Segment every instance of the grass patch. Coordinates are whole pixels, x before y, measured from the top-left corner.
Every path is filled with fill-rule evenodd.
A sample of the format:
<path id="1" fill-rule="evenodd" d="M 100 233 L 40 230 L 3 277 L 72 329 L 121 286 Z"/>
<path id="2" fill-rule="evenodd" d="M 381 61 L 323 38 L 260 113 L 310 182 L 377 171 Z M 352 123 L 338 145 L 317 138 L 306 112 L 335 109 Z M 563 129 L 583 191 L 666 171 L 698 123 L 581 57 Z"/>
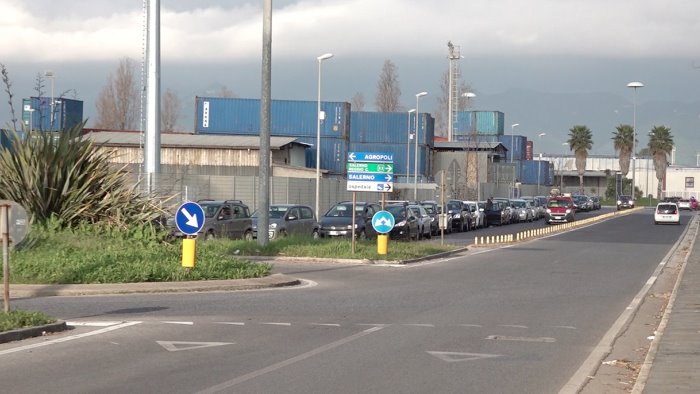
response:
<path id="1" fill-rule="evenodd" d="M 13 310 L 8 313 L 0 312 L 0 332 L 8 331 L 28 327 L 32 327 L 44 325 L 56 322 L 57 320 L 40 312 L 25 311 L 17 310 Z"/>
<path id="2" fill-rule="evenodd" d="M 188 270 L 181 267 L 182 255 L 182 242 L 167 243 L 155 237 L 132 231 L 104 231 L 86 226 L 72 230 L 33 228 L 23 247 L 10 251 L 11 283 L 42 284 L 120 283 L 250 278 L 268 276 L 271 271 L 271 265 L 255 263 L 237 258 L 232 252 L 230 241 L 197 241 L 196 264 L 194 269 Z"/>
<path id="3" fill-rule="evenodd" d="M 356 241 L 356 254 L 352 254 L 351 240 L 347 238 L 328 238 L 314 239 L 310 237 L 303 237 L 292 236 L 272 241 L 263 248 L 255 242 L 234 241 L 231 249 L 238 250 L 238 255 L 261 256 L 281 256 L 349 259 L 396 260 L 403 260 L 422 257 L 448 251 L 455 250 L 458 246 L 450 245 L 442 245 L 420 242 L 405 242 L 389 240 L 388 255 L 381 255 L 377 253 L 377 240 Z"/>

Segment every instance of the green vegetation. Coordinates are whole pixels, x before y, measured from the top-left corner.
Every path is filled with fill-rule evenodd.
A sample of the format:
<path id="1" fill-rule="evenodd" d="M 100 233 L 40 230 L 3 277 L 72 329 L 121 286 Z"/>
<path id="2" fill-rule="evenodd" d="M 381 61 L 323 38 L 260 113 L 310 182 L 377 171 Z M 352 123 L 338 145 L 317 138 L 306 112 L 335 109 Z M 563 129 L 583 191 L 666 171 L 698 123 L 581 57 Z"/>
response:
<path id="1" fill-rule="evenodd" d="M 232 241 L 231 249 L 238 250 L 238 255 L 261 256 L 279 256 L 348 259 L 397 260 L 403 260 L 421 257 L 457 249 L 457 246 L 426 243 L 405 242 L 389 240 L 388 255 L 381 255 L 377 253 L 377 244 L 376 240 L 357 241 L 355 255 L 352 254 L 351 245 L 351 240 L 346 238 L 331 238 L 313 239 L 309 237 L 289 237 L 275 240 L 263 247 L 254 242 Z"/>
<path id="2" fill-rule="evenodd" d="M 21 248 L 11 251 L 11 283 L 40 284 L 118 283 L 251 278 L 269 275 L 272 266 L 242 260 L 234 256 L 230 241 L 197 241 L 196 269 L 188 270 L 181 267 L 182 246 L 179 241 L 172 243 L 160 241 L 163 235 L 149 226 L 134 227 L 124 230 L 93 225 L 81 225 L 69 230 L 57 225 L 33 228 Z"/>
<path id="3" fill-rule="evenodd" d="M 56 322 L 56 319 L 48 316 L 40 312 L 36 312 L 13 310 L 8 313 L 0 312 L 0 332 L 8 331 L 22 328 L 39 326 Z"/>

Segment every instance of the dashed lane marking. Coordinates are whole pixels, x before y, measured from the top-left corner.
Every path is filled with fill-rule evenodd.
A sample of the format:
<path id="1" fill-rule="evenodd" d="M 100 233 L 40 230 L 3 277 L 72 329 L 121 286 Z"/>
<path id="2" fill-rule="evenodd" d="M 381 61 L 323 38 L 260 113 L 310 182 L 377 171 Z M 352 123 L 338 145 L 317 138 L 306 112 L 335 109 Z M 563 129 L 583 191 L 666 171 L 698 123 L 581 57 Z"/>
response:
<path id="1" fill-rule="evenodd" d="M 522 337 L 510 336 L 494 335 L 490 335 L 484 339 L 491 340 L 513 341 L 528 342 L 552 343 L 556 342 L 556 338 L 544 337 Z"/>
<path id="2" fill-rule="evenodd" d="M 229 345 L 235 344 L 231 342 L 197 342 L 175 341 L 156 341 L 158 344 L 168 351 L 172 352 L 205 348 Z"/>
<path id="3" fill-rule="evenodd" d="M 453 362 L 469 361 L 483 359 L 502 357 L 502 355 L 494 354 L 471 353 L 451 352 L 428 351 L 426 352 L 444 361 L 452 363 Z"/>
<path id="4" fill-rule="evenodd" d="M 181 325 L 194 325 L 194 322 L 186 321 L 162 321 L 160 322 L 166 324 Z"/>
<path id="5" fill-rule="evenodd" d="M 123 323 L 125 322 L 123 321 L 72 321 L 67 321 L 65 325 L 77 327 L 75 326 L 98 327 L 107 327 L 112 326 Z"/>

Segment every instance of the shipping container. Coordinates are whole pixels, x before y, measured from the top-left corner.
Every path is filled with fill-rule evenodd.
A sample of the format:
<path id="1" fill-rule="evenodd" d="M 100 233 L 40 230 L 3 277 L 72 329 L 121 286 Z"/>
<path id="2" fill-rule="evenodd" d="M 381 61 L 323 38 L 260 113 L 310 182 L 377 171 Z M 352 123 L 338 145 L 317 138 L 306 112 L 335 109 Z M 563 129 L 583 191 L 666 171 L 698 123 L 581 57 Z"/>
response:
<path id="1" fill-rule="evenodd" d="M 23 123 L 26 127 L 41 131 L 60 131 L 69 129 L 77 125 L 83 121 L 83 102 L 79 100 L 75 100 L 59 97 L 53 99 L 53 106 L 51 97 L 32 97 L 28 99 L 23 99 L 23 106 L 22 117 Z"/>
<path id="2" fill-rule="evenodd" d="M 548 161 L 530 160 L 521 161 L 521 174 L 520 181 L 525 184 L 539 185 L 547 185 L 551 184 L 550 166 Z"/>
<path id="3" fill-rule="evenodd" d="M 406 143 L 411 135 L 415 132 L 415 113 L 399 112 L 360 112 L 352 111 L 350 121 L 350 141 L 364 143 Z M 434 137 L 434 124 L 429 114 L 421 113 L 419 117 L 421 128 L 418 137 L 419 144 L 423 144 L 432 145 Z"/>
<path id="4" fill-rule="evenodd" d="M 196 120 L 195 133 L 219 134 L 260 135 L 260 99 L 223 98 L 217 97 L 196 97 Z M 315 137 L 317 133 L 317 101 L 271 100 L 270 119 L 271 135 L 303 137 Z M 348 139 L 350 121 L 350 104 L 342 102 L 325 102 L 321 101 L 321 110 L 325 117 L 321 122 L 320 132 L 322 136 Z"/>
<path id="5" fill-rule="evenodd" d="M 355 142 L 350 144 L 350 152 L 384 152 L 394 154 L 394 174 L 399 182 L 405 182 L 408 174 L 413 179 L 415 164 L 415 145 L 410 143 L 410 151 L 407 151 L 407 146 L 405 143 L 401 144 L 384 144 L 380 145 L 371 143 L 359 143 Z M 432 148 L 427 145 L 418 145 L 418 169 L 419 179 L 426 179 L 432 177 L 432 170 L 431 166 L 432 160 Z"/>
<path id="6" fill-rule="evenodd" d="M 11 146 L 11 144 L 7 134 L 9 133 L 9 131 L 2 129 L 0 129 L 0 149 L 9 149 Z"/>
<path id="7" fill-rule="evenodd" d="M 504 135 L 504 113 L 499 111 L 462 111 L 456 113 L 453 128 L 453 136 L 475 133 L 486 135 Z"/>
<path id="8" fill-rule="evenodd" d="M 321 147 L 320 168 L 328 171 L 329 175 L 341 175 L 345 173 L 347 153 L 347 141 L 343 138 L 321 137 Z M 300 137 L 296 141 L 314 146 L 306 150 L 306 167 L 311 168 L 316 168 L 316 137 Z"/>
<path id="9" fill-rule="evenodd" d="M 508 150 L 506 159 L 507 161 L 516 160 L 524 160 L 526 153 L 527 138 L 525 136 L 513 135 L 505 135 L 499 136 L 499 140 Z"/>

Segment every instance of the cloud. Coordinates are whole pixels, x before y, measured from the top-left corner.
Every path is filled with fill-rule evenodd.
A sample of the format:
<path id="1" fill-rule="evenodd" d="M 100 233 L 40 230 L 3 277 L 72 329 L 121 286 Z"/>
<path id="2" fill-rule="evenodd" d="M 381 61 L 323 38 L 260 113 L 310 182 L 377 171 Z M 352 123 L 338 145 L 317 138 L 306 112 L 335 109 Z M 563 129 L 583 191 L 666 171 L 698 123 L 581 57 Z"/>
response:
<path id="1" fill-rule="evenodd" d="M 273 13 L 273 53 L 276 58 L 310 58 L 329 51 L 349 57 L 376 56 L 394 57 L 411 55 L 446 56 L 446 41 L 451 40 L 472 56 L 571 55 L 597 57 L 627 57 L 698 56 L 700 25 L 697 21 L 700 3 L 694 0 L 643 1 L 575 0 L 473 0 L 469 1 L 447 0 L 425 1 L 389 0 L 275 1 Z M 5 39 L 0 51 L 0 60 L 29 59 L 40 62 L 82 59 L 86 61 L 112 60 L 127 56 L 138 58 L 142 57 L 144 21 L 141 2 L 93 0 L 86 7 L 80 2 L 0 0 L 0 8 L 3 12 L 0 34 Z M 161 52 L 164 60 L 187 62 L 233 62 L 260 58 L 262 37 L 261 3 L 245 1 L 218 1 L 188 2 L 163 0 L 161 4 Z"/>

